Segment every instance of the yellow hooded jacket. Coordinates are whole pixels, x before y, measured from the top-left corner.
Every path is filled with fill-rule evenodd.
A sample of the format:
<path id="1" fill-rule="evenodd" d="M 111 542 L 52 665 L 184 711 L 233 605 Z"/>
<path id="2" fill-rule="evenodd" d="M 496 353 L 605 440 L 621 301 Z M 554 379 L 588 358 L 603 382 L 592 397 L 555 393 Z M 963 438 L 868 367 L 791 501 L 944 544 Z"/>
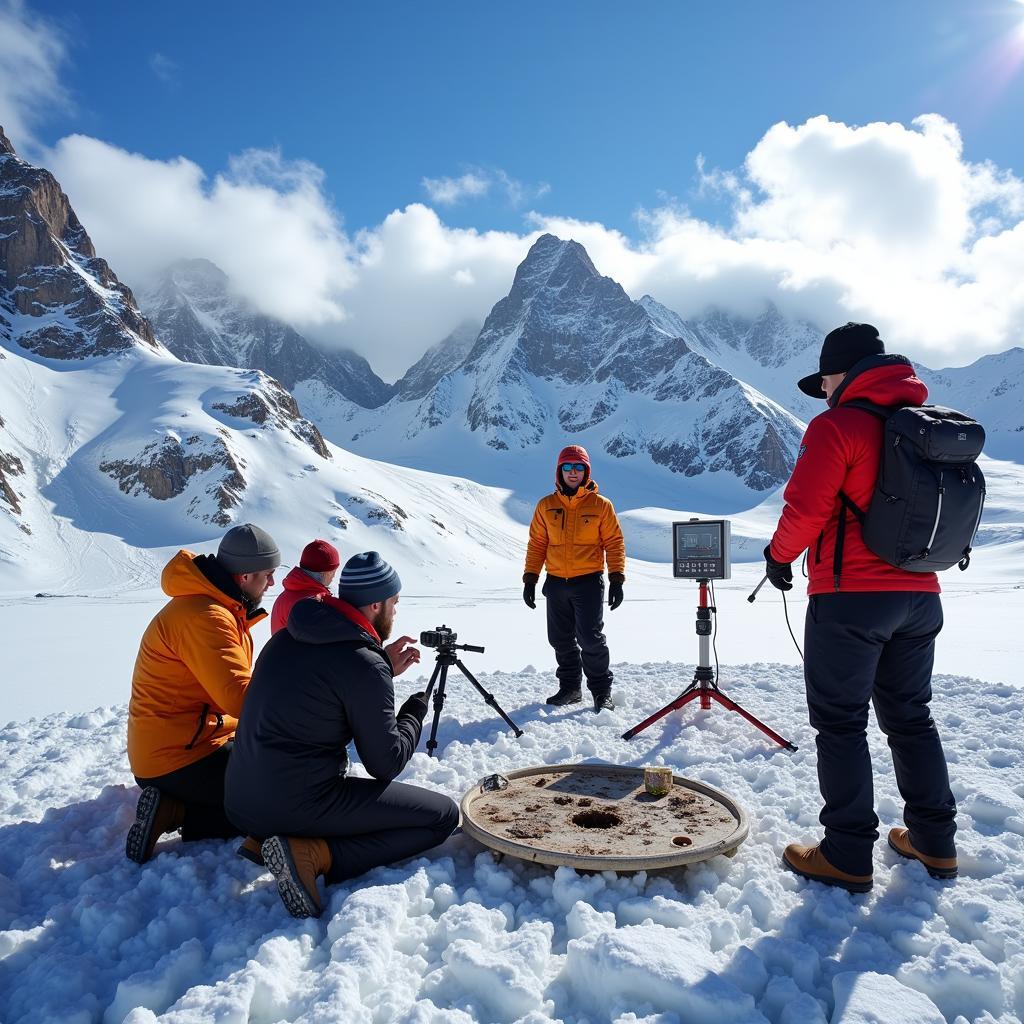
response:
<path id="1" fill-rule="evenodd" d="M 267 616 L 262 610 L 250 616 L 245 605 L 217 588 L 194 563 L 195 554 L 182 549 L 164 568 L 161 579 L 162 590 L 172 599 L 158 612 L 144 633 L 134 669 L 128 723 L 128 755 L 133 774 L 140 778 L 157 778 L 208 756 L 232 738 L 252 671 L 253 651 L 250 627 Z"/>
<path id="2" fill-rule="evenodd" d="M 538 575 L 545 564 L 549 575 L 565 579 L 604 571 L 606 558 L 609 573 L 625 574 L 625 555 L 623 535 L 612 503 L 599 494 L 596 482 L 591 479 L 570 496 L 559 490 L 542 498 L 537 504 L 531 524 L 524 572 Z"/>

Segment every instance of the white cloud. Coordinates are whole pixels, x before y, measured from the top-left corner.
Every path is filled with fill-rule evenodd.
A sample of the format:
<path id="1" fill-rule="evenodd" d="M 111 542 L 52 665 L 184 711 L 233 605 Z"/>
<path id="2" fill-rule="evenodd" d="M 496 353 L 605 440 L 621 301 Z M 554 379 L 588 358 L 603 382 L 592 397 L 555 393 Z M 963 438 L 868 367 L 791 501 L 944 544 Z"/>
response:
<path id="1" fill-rule="evenodd" d="M 352 281 L 351 247 L 335 212 L 322 191 L 322 171 L 307 162 L 287 162 L 275 151 L 248 151 L 232 160 L 228 171 L 209 180 L 199 166 L 183 157 L 168 161 L 151 160 L 89 137 L 74 135 L 62 139 L 47 157 L 47 163 L 63 186 L 99 251 L 128 284 L 140 285 L 175 259 L 204 256 L 223 268 L 239 291 L 267 313 L 305 327 L 344 319 L 340 294 Z"/>
<path id="2" fill-rule="evenodd" d="M 174 60 L 159 52 L 154 52 L 149 58 L 149 65 L 155 76 L 167 85 L 174 86 L 178 84 L 179 65 Z"/>
<path id="3" fill-rule="evenodd" d="M 733 223 L 723 228 L 706 223 L 675 203 L 637 214 L 642 236 L 634 241 L 599 224 L 554 217 L 533 216 L 536 227 L 583 242 L 601 272 L 617 279 L 635 298 L 647 291 L 687 317 L 715 305 L 750 315 L 771 299 L 788 315 L 806 318 L 826 329 L 849 318 L 877 323 L 892 350 L 898 350 L 936 366 L 964 363 L 1024 340 L 1024 182 L 990 164 L 965 162 L 957 126 L 936 115 L 925 115 L 909 126 L 875 123 L 856 128 L 818 116 L 799 126 L 774 125 L 754 147 L 741 171 L 708 171 L 698 162 L 698 181 L 703 192 L 717 191 L 732 203 Z"/>
<path id="4" fill-rule="evenodd" d="M 21 0 L 0 0 L 0 122 L 13 144 L 23 153 L 34 154 L 37 144 L 34 127 L 51 110 L 69 107 L 70 100 L 59 80 L 60 68 L 66 58 L 66 49 L 63 33 L 53 24 L 28 12 Z"/>
<path id="5" fill-rule="evenodd" d="M 512 177 L 502 169 L 485 170 L 480 168 L 475 168 L 456 178 L 452 177 L 434 178 L 424 177 L 421 183 L 431 202 L 439 205 L 450 206 L 468 199 L 480 198 L 486 195 L 493 189 L 503 192 L 510 205 L 517 207 L 545 196 L 550 192 L 550 185 L 546 183 L 528 185 Z"/>
<path id="6" fill-rule="evenodd" d="M 440 178 L 423 177 L 422 184 L 432 202 L 442 205 L 453 205 L 467 198 L 481 197 L 489 191 L 492 182 L 487 178 L 477 173 L 469 172 L 457 178 L 448 177 Z"/>
<path id="7" fill-rule="evenodd" d="M 323 327 L 311 333 L 322 340 L 339 340 L 364 352 L 380 375 L 393 378 L 402 374 L 428 347 L 443 338 L 465 319 L 483 321 L 493 304 L 508 292 L 516 267 L 538 235 L 521 236 L 515 233 L 446 227 L 434 210 L 419 203 L 391 213 L 377 228 L 359 233 L 353 240 L 352 283 L 340 296 L 349 318 L 335 330 Z"/>

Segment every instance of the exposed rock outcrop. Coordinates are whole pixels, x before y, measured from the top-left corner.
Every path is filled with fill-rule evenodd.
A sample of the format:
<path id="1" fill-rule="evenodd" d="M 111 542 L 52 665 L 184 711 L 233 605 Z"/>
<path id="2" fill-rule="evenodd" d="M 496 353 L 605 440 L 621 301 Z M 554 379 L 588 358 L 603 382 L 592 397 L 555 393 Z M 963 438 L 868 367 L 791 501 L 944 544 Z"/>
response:
<path id="1" fill-rule="evenodd" d="M 53 175 L 20 159 L 0 128 L 0 266 L 10 314 L 32 319 L 20 325 L 16 340 L 24 348 L 48 359 L 69 360 L 112 354 L 138 345 L 160 349 L 150 325 L 138 310 L 131 290 L 121 283 L 105 261 L 97 256 L 92 242 Z"/>

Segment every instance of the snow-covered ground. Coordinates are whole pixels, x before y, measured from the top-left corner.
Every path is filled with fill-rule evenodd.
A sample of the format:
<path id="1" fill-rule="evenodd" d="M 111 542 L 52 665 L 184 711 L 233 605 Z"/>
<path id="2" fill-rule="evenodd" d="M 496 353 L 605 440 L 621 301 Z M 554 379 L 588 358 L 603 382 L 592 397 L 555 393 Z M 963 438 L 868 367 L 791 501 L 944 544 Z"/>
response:
<path id="1" fill-rule="evenodd" d="M 585 874 L 495 858 L 463 835 L 429 855 L 327 890 L 326 915 L 314 923 L 289 919 L 269 875 L 233 855 L 234 843 L 162 841 L 155 859 L 141 869 L 123 858 L 123 841 L 138 796 L 125 761 L 125 706 L 8 725 L 0 734 L 0 1015 L 2 1021 L 131 1022 L 365 1021 L 437 1024 L 504 1021 L 644 1024 L 1016 1021 L 1024 1014 L 1024 691 L 954 675 L 936 677 L 934 706 L 959 804 L 960 880 L 940 883 L 878 843 L 873 893 L 857 896 L 798 879 L 778 865 L 783 844 L 818 836 L 815 760 L 798 667 L 759 663 L 723 670 L 722 687 L 800 746 L 793 756 L 779 750 L 737 716 L 722 711 L 677 713 L 628 743 L 619 734 L 676 694 L 692 665 L 651 662 L 617 666 L 617 711 L 596 716 L 586 709 L 550 712 L 541 702 L 551 686 L 550 672 L 484 673 L 481 680 L 526 730 L 516 741 L 467 685 L 452 684 L 440 732 L 440 760 L 417 753 L 402 778 L 458 797 L 485 774 L 539 764 L 600 760 L 630 765 L 663 764 L 732 793 L 749 811 L 752 832 L 735 857 L 650 875 Z M 901 804 L 884 740 L 872 730 L 877 802 L 883 830 L 900 822 Z M 416 681 L 401 679 L 399 693 L 413 690 Z"/>

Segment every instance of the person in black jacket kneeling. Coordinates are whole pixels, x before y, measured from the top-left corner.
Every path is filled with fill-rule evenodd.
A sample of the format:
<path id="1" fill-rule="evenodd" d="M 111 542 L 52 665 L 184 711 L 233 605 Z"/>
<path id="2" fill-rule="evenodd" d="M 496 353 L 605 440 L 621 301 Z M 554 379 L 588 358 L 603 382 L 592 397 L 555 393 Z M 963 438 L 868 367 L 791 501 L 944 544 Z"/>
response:
<path id="1" fill-rule="evenodd" d="M 322 874 L 329 885 L 361 874 L 372 868 L 413 856 L 444 841 L 459 824 L 459 808 L 448 796 L 393 781 L 410 759 L 418 743 L 427 705 L 424 692 L 414 694 L 395 712 L 393 678 L 420 658 L 407 635 L 384 647 L 392 629 L 401 586 L 397 572 L 374 551 L 353 556 L 342 569 L 338 598 L 300 601 L 293 607 L 286 627 L 272 637 L 257 659 L 238 726 L 226 782 L 225 806 L 232 823 L 263 840 L 258 852 L 275 876 L 284 905 L 294 917 L 318 917 L 322 909 L 316 879 Z M 360 760 L 373 779 L 346 777 L 348 743 L 354 740 Z M 260 860 L 255 841 L 247 843 L 250 859 Z"/>

